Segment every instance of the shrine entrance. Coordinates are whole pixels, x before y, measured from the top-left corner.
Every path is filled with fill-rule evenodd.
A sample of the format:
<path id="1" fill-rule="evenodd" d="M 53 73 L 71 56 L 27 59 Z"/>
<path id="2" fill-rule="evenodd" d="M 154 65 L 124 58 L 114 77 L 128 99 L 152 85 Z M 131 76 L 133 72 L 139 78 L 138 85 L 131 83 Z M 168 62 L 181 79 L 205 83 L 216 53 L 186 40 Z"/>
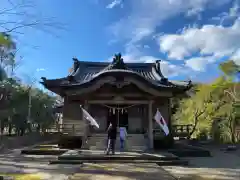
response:
<path id="1" fill-rule="evenodd" d="M 107 118 L 106 131 L 107 129 L 108 128 L 110 123 L 111 123 L 116 126 L 119 127 L 125 127 L 128 131 L 129 126 L 128 119 L 128 112 L 125 106 L 123 105 L 118 105 L 112 106 L 112 104 L 110 108 L 109 106 Z"/>

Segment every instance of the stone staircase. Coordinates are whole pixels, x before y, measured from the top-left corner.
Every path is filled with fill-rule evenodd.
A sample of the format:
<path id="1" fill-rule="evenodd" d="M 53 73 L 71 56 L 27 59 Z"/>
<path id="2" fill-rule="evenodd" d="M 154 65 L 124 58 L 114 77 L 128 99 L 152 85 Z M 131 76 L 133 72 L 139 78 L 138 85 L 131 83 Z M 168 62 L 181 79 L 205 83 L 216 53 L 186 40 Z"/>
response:
<path id="1" fill-rule="evenodd" d="M 106 148 L 107 138 L 107 134 L 92 134 L 90 138 L 89 136 L 87 143 L 87 147 L 91 150 L 105 150 Z"/>
<path id="2" fill-rule="evenodd" d="M 127 138 L 126 145 L 126 150 L 129 151 L 144 151 L 146 148 L 146 142 L 144 138 L 143 134 L 129 134 Z M 87 145 L 90 150 L 104 150 L 106 149 L 107 141 L 107 134 L 92 134 L 92 135 L 88 140 L 88 145 Z M 119 137 L 117 137 L 116 144 L 116 151 L 119 151 L 120 149 L 120 142 Z"/>
<path id="3" fill-rule="evenodd" d="M 127 139 L 127 143 L 126 145 L 128 150 L 131 151 L 142 151 L 146 150 L 147 146 L 146 148 L 147 144 L 143 134 L 129 134 Z"/>

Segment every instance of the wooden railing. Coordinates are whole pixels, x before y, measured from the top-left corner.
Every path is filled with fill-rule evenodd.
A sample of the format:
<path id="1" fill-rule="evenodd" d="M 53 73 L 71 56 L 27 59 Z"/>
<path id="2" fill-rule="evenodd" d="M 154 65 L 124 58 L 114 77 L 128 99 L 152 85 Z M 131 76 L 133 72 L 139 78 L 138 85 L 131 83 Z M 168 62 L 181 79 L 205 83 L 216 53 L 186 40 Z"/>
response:
<path id="1" fill-rule="evenodd" d="M 185 138 L 189 136 L 193 128 L 193 125 L 191 124 L 188 124 L 184 125 L 172 125 L 172 132 L 174 137 L 178 137 Z M 47 129 L 47 132 L 71 132 L 73 135 L 77 128 L 75 124 L 59 124 L 57 125 L 53 125 L 51 128 Z M 102 130 L 90 129 L 90 132 L 93 133 L 106 133 L 106 130 Z M 140 130 L 136 130 L 134 131 L 128 131 L 128 133 L 140 134 L 144 134 L 144 132 Z"/>
<path id="2" fill-rule="evenodd" d="M 65 131 L 74 133 L 75 132 L 77 127 L 76 126 L 75 124 L 58 124 L 56 125 L 56 124 L 47 129 L 47 132 L 65 132 Z"/>
<path id="3" fill-rule="evenodd" d="M 183 138 L 189 137 L 190 134 L 193 128 L 193 125 L 191 124 L 186 124 L 184 125 L 172 125 L 172 132 L 174 137 L 178 137 Z"/>

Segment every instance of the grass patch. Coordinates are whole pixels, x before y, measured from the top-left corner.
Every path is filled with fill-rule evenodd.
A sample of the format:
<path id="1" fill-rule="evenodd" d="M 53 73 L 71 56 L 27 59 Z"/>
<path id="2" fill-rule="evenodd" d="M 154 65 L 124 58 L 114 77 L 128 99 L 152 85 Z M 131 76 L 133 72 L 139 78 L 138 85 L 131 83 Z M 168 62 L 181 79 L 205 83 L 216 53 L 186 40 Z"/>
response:
<path id="1" fill-rule="evenodd" d="M 58 145 L 56 144 L 45 144 L 41 145 L 37 145 L 40 147 L 58 147 Z"/>
<path id="2" fill-rule="evenodd" d="M 51 149 L 59 149 L 58 145 L 38 145 L 33 148 L 35 149 L 43 149 L 45 150 L 48 149 L 46 150 Z"/>
<path id="3" fill-rule="evenodd" d="M 45 147 L 42 147 L 38 148 L 35 149 L 39 150 L 59 150 L 59 148 L 51 147 L 53 148 Z"/>
<path id="4" fill-rule="evenodd" d="M 37 173 L 35 174 L 9 174 L 5 173 L 7 174 L 0 174 L 0 176 L 5 177 L 13 177 L 14 179 L 15 180 L 43 180 L 47 177 L 42 174 Z"/>

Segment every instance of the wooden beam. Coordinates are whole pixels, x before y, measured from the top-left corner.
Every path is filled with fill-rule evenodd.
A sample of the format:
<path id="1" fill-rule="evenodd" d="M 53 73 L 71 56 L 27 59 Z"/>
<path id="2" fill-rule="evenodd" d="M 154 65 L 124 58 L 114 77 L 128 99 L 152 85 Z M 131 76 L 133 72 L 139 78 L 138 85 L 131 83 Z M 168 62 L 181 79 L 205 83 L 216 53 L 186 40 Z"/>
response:
<path id="1" fill-rule="evenodd" d="M 100 79 L 95 83 L 86 88 L 72 89 L 67 90 L 66 93 L 68 95 L 82 95 L 94 92 L 98 89 L 99 89 L 105 84 L 107 84 L 116 85 L 119 89 L 124 88 L 124 86 L 131 84 L 131 83 L 135 85 L 144 92 L 147 93 L 148 93 L 154 96 L 163 97 L 172 97 L 173 93 L 170 90 L 166 91 L 167 90 L 161 91 L 151 87 L 140 81 L 130 77 L 126 78 L 124 78 L 124 81 L 118 84 L 116 78 L 111 76 L 108 76 Z M 118 87 L 118 85 L 122 85 L 120 86 Z"/>
<path id="2" fill-rule="evenodd" d="M 147 104 L 150 102 L 147 100 L 91 100 L 87 102 L 90 104 Z"/>
<path id="3" fill-rule="evenodd" d="M 146 95 L 138 93 L 128 93 L 124 94 L 121 94 L 122 97 L 143 97 L 144 96 L 145 98 L 146 96 Z M 100 97 L 110 97 L 119 96 L 119 94 L 115 93 L 101 93 L 103 94 L 98 94 L 95 96 Z M 154 96 L 149 96 L 151 95 L 148 96 L 146 97 L 153 97 Z"/>

